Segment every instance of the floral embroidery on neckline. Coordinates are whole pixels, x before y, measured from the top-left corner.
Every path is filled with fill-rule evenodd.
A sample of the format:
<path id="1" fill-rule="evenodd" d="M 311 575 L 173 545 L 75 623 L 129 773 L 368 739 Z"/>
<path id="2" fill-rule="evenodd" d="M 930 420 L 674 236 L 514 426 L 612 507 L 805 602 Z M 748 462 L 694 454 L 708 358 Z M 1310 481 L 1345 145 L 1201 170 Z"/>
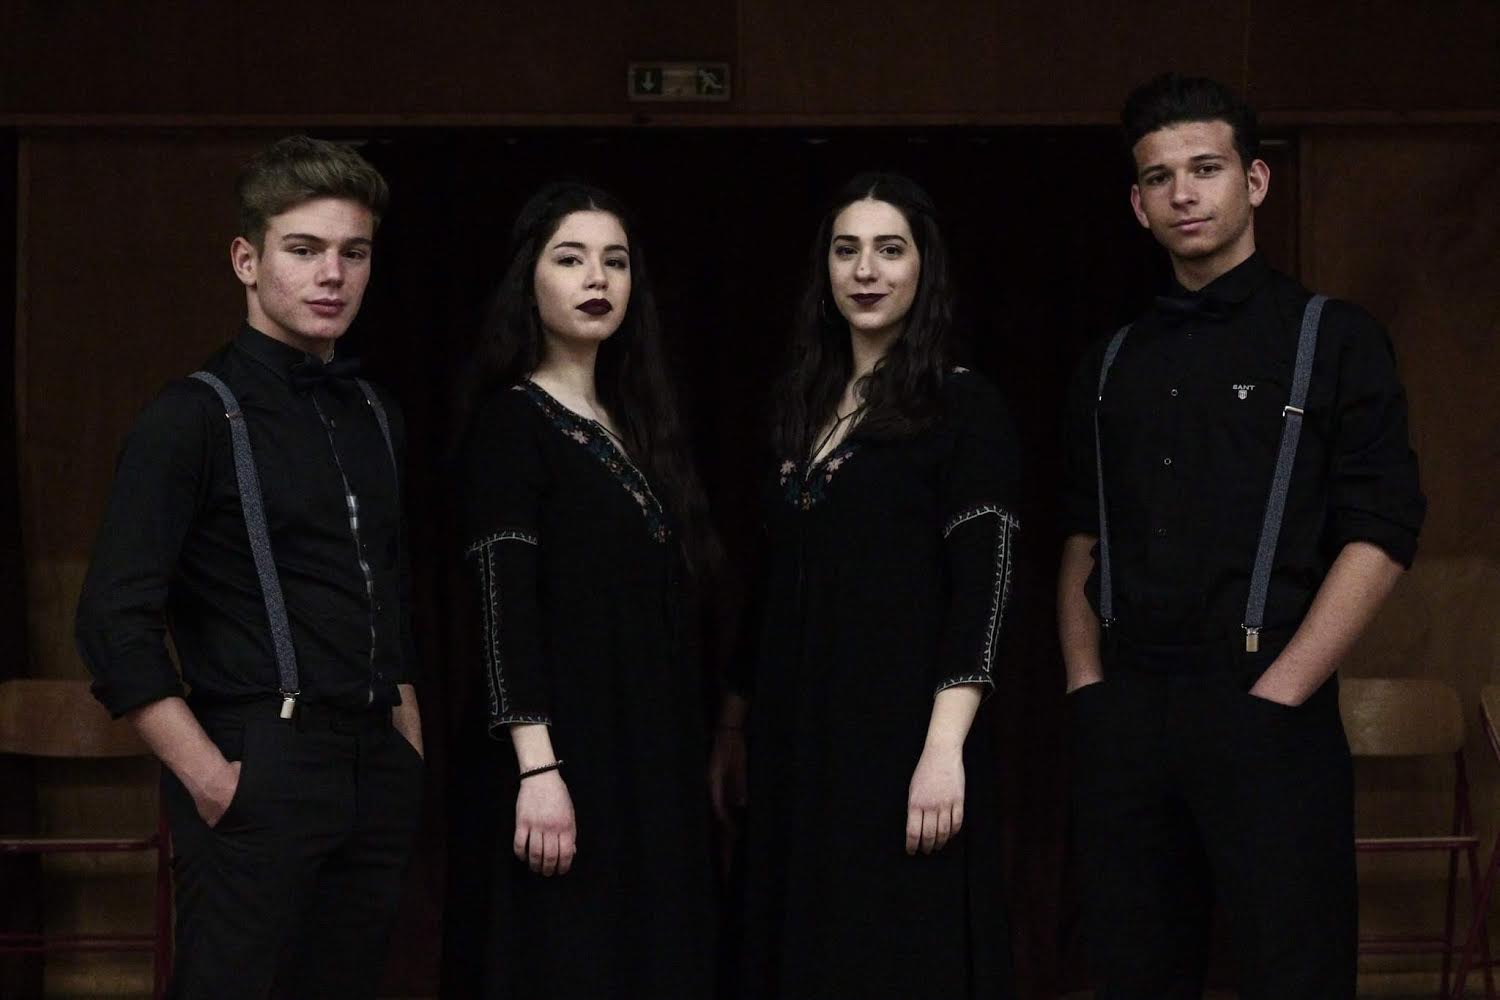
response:
<path id="1" fill-rule="evenodd" d="M 784 498 L 793 506 L 805 511 L 811 509 L 826 498 L 827 489 L 836 474 L 848 461 L 857 448 L 857 443 L 846 440 L 831 451 L 820 461 L 811 463 L 804 468 L 792 459 L 783 460 L 779 468 L 779 482 Z"/>
<path id="2" fill-rule="evenodd" d="M 514 390 L 525 393 L 563 435 L 579 444 L 605 466 L 639 507 L 646 520 L 648 533 L 656 542 L 666 542 L 671 534 L 662 508 L 644 475 L 610 439 L 602 425 L 569 409 L 539 385 L 528 379 L 514 386 Z"/>

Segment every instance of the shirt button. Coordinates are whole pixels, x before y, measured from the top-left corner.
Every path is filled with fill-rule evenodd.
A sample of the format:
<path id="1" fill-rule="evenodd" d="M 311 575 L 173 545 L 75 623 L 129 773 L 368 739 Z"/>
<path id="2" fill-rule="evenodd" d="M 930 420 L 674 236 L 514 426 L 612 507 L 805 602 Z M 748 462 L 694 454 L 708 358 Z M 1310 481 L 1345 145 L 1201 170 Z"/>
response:
<path id="1" fill-rule="evenodd" d="M 1159 527 L 1155 529 L 1155 533 L 1157 537 L 1165 537 L 1167 533 L 1167 529 L 1163 527 Z"/>
<path id="2" fill-rule="evenodd" d="M 1170 391 L 1170 395 L 1173 397 L 1177 397 L 1179 394 L 1179 390 L 1176 388 L 1172 388 Z"/>
<path id="3" fill-rule="evenodd" d="M 1171 457 L 1164 457 L 1162 460 L 1162 464 L 1165 466 L 1170 466 L 1174 463 Z"/>

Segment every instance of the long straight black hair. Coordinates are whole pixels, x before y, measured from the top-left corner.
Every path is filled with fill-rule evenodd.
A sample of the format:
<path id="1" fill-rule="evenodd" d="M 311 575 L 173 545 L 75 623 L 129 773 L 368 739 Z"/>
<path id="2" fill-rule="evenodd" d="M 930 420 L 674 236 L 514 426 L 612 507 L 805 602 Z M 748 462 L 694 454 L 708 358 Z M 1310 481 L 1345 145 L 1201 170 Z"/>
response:
<path id="1" fill-rule="evenodd" d="M 941 387 L 952 357 L 953 295 L 947 249 L 941 235 L 932 198 L 917 183 L 899 174 L 870 171 L 852 178 L 834 197 L 813 240 L 808 281 L 796 312 L 789 367 L 778 386 L 773 406 L 773 443 L 779 456 L 801 459 L 809 454 L 816 437 L 831 421 L 854 368 L 849 327 L 832 298 L 828 260 L 835 219 L 850 204 L 870 198 L 894 206 L 908 222 L 919 255 L 920 271 L 916 292 L 901 333 L 872 372 L 861 379 L 855 391 L 865 411 L 858 426 L 861 435 L 890 438 L 911 436 L 930 424 L 939 415 Z"/>
<path id="2" fill-rule="evenodd" d="M 632 292 L 619 328 L 598 349 L 595 370 L 596 391 L 611 418 L 617 423 L 628 454 L 642 467 L 681 526 L 682 544 L 690 569 L 699 574 L 714 568 L 719 548 L 708 513 L 706 499 L 692 462 L 644 254 L 629 212 L 620 200 L 598 188 L 578 182 L 556 182 L 544 186 L 523 205 L 513 228 L 509 263 L 495 290 L 479 335 L 460 407 L 460 426 L 466 426 L 480 398 L 497 387 L 508 387 L 528 377 L 543 361 L 545 338 L 535 295 L 535 270 L 539 259 L 567 216 L 580 211 L 602 211 L 614 216 L 627 234 Z"/>

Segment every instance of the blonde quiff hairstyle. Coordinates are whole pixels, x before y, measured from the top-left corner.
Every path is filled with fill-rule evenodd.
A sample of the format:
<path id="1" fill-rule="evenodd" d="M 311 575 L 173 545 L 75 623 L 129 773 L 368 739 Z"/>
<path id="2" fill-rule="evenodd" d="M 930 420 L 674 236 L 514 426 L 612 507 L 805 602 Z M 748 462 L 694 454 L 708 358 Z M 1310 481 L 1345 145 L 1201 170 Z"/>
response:
<path id="1" fill-rule="evenodd" d="M 371 211 L 377 228 L 389 201 L 388 187 L 380 173 L 354 149 L 349 146 L 294 134 L 282 139 L 264 149 L 245 164 L 236 182 L 239 234 L 262 253 L 269 219 L 305 202 L 321 198 L 347 199 L 363 205 Z"/>

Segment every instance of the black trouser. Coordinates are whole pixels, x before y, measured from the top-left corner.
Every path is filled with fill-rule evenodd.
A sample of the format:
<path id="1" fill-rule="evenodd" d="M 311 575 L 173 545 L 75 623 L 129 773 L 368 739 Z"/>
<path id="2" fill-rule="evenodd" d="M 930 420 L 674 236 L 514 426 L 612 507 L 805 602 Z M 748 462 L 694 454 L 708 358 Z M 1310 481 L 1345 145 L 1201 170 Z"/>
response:
<path id="1" fill-rule="evenodd" d="M 1281 645 L 1277 642 L 1257 655 L 1222 644 L 1196 651 L 1112 648 L 1103 681 L 1068 696 L 1074 763 L 1073 800 L 1084 893 L 1084 924 L 1100 1000 L 1195 1000 L 1203 994 L 1212 903 L 1217 892 L 1229 916 L 1241 1000 L 1351 1000 L 1355 996 L 1357 928 L 1351 761 L 1339 714 L 1336 678 L 1300 706 L 1290 708 L 1247 694 Z"/>
<path id="2" fill-rule="evenodd" d="M 176 956 L 171 995 L 185 1000 L 276 997 L 355 998 L 375 996 L 419 817 L 423 772 L 421 757 L 390 723 L 389 709 L 346 714 L 300 705 L 295 720 L 280 720 L 278 701 L 198 711 L 199 720 L 229 761 L 241 760 L 240 782 L 226 813 L 212 829 L 200 818 L 184 786 L 164 768 L 163 789 L 172 834 L 176 905 Z"/>

